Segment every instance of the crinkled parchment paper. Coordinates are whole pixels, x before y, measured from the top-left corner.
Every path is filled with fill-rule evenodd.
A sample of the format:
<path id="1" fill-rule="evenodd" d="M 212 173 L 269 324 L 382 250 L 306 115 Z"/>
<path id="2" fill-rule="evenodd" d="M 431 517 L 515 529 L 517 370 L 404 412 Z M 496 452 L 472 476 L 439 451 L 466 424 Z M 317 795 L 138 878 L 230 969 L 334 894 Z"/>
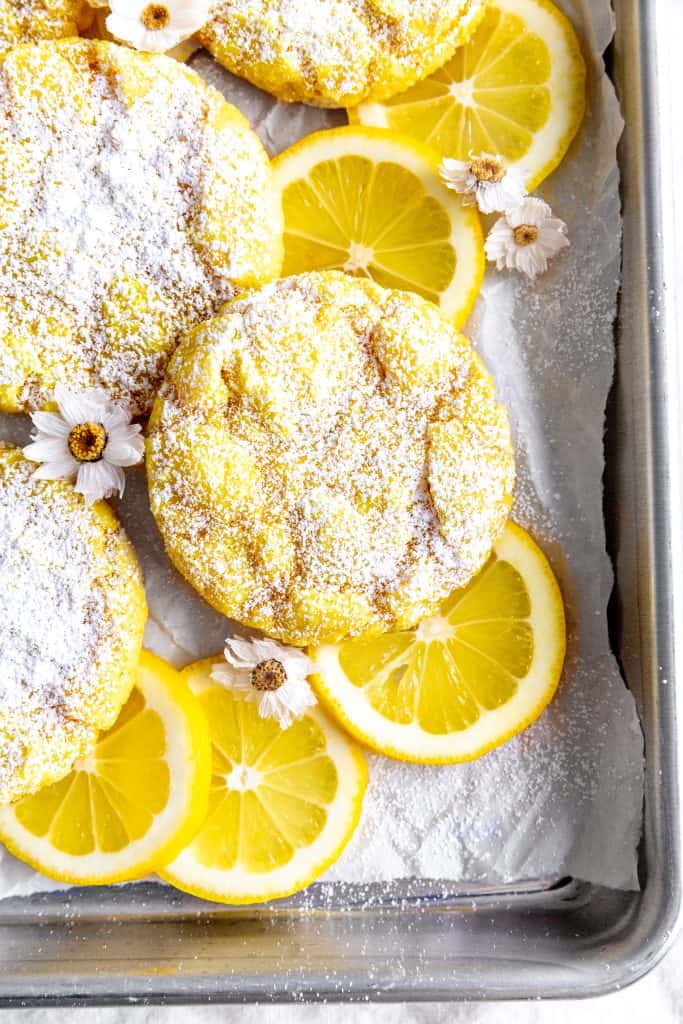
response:
<path id="1" fill-rule="evenodd" d="M 602 513 L 603 429 L 605 403 L 613 372 L 613 323 L 619 276 L 620 218 L 615 147 L 622 127 L 618 106 L 600 56 L 611 37 L 613 26 L 608 0 L 562 0 L 591 55 L 591 106 L 581 139 L 560 169 L 538 190 L 568 224 L 571 246 L 534 285 L 518 275 L 490 272 L 466 330 L 491 369 L 513 422 L 519 473 L 515 518 L 534 532 L 559 574 L 567 604 L 570 632 L 567 667 L 559 695 L 537 723 L 520 736 L 473 764 L 445 767 L 413 767 L 376 756 L 370 757 L 370 779 L 362 825 L 327 878 L 363 882 L 404 878 L 495 883 L 568 875 L 616 887 L 635 887 L 642 795 L 642 741 L 633 700 L 623 683 L 608 645 L 606 610 L 613 574 L 606 555 Z M 144 565 L 151 614 L 146 644 L 179 665 L 220 650 L 228 628 L 170 568 L 147 506 L 144 474 L 131 472 L 121 515 Z M 344 114 L 283 105 L 219 69 L 207 54 L 198 52 L 190 64 L 248 115 L 272 153 L 311 131 L 346 121 Z M 19 894 L 54 886 L 0 850 L 0 895 Z M 26 422 L 4 420 L 3 434 L 21 441 L 26 435 Z"/>

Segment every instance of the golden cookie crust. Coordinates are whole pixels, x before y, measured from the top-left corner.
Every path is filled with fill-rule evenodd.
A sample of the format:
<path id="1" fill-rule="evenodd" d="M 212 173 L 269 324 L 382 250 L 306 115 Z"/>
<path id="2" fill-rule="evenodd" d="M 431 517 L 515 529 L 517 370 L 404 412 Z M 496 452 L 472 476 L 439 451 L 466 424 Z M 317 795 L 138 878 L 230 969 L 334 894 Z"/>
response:
<path id="1" fill-rule="evenodd" d="M 135 554 L 111 508 L 104 501 L 88 507 L 69 482 L 35 480 L 35 465 L 27 461 L 18 449 L 2 446 L 0 450 L 0 649 L 3 655 L 0 682 L 0 805 L 8 804 L 67 775 L 76 759 L 91 750 L 100 731 L 113 725 L 134 684 L 147 612 L 141 573 Z"/>
<path id="2" fill-rule="evenodd" d="M 57 39 L 79 35 L 79 31 L 87 28 L 92 20 L 92 10 L 86 0 L 4 0 L 0 0 L 0 59 L 16 46 L 25 43 Z"/>
<path id="3" fill-rule="evenodd" d="M 151 506 L 172 561 L 206 600 L 225 615 L 295 645 L 329 642 L 351 635 L 408 627 L 433 612 L 452 589 L 465 584 L 482 565 L 503 528 L 512 499 L 514 467 L 507 413 L 495 400 L 493 381 L 468 341 L 427 300 L 333 271 L 282 279 L 227 305 L 218 317 L 196 328 L 180 345 L 152 413 L 147 452 Z"/>
<path id="4" fill-rule="evenodd" d="M 469 39 L 485 10 L 487 0 L 319 0 L 217 0 L 212 4 L 210 20 L 197 36 L 223 66 L 287 102 L 303 102 L 326 107 L 354 106 L 363 101 L 386 99 L 405 90 L 443 65 L 458 47 Z"/>
<path id="5" fill-rule="evenodd" d="M 0 410 L 14 412 L 44 404 L 57 381 L 77 389 L 97 385 L 128 405 L 134 414 L 147 414 L 167 362 L 181 334 L 213 314 L 242 287 L 258 284 L 278 274 L 282 255 L 280 200 L 274 187 L 267 155 L 245 118 L 190 69 L 166 57 L 138 52 L 110 43 L 78 39 L 16 48 L 0 66 Z"/>

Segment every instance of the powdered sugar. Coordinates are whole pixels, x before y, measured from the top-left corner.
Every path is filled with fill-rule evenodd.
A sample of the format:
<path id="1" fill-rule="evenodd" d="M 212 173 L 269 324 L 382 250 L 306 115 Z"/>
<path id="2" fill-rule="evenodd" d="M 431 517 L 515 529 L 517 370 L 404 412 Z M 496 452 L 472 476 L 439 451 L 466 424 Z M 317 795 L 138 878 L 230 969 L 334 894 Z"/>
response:
<path id="1" fill-rule="evenodd" d="M 151 431 L 149 453 L 152 506 L 170 552 L 210 602 L 230 616 L 295 644 L 311 643 L 377 628 L 406 627 L 433 611 L 454 587 L 465 584 L 484 561 L 503 525 L 509 506 L 513 469 L 507 420 L 470 348 L 433 305 L 336 272 L 284 279 L 228 306 L 220 317 L 200 328 L 179 351 Z"/>
<path id="2" fill-rule="evenodd" d="M 0 56 L 4 56 L 11 48 L 21 43 L 59 38 L 76 34 L 77 29 L 89 21 L 89 8 L 86 0 L 3 0 L 0 4 Z"/>
<path id="3" fill-rule="evenodd" d="M 313 5 L 310 0 L 214 0 L 208 24 L 198 37 L 225 65 L 286 99 L 299 99 L 333 107 L 357 103 L 374 91 L 386 96 L 403 90 L 446 60 L 470 32 L 470 28 L 484 8 L 481 0 L 321 0 Z"/>
<path id="4" fill-rule="evenodd" d="M 119 691 L 119 679 L 107 680 L 106 673 L 122 644 L 118 632 L 121 622 L 115 608 L 117 582 L 136 571 L 118 549 L 118 534 L 108 538 L 96 518 L 85 509 L 68 484 L 32 480 L 33 466 L 13 451 L 0 448 L 0 649 L 3 655 L 0 677 L 0 803 L 65 771 L 110 716 L 111 690 Z M 138 641 L 134 633 L 122 639 L 124 646 L 135 646 Z M 118 564 L 114 576 L 110 559 Z"/>
<path id="5" fill-rule="evenodd" d="M 590 115 L 578 149 L 543 187 L 542 194 L 569 224 L 573 245 L 536 285 L 491 271 L 468 329 L 476 338 L 511 413 L 519 471 L 514 516 L 541 541 L 560 577 L 572 624 L 568 671 L 560 693 L 540 720 L 525 733 L 473 765 L 429 768 L 369 757 L 370 781 L 362 826 L 328 877 L 349 882 L 424 878 L 422 891 L 438 893 L 480 881 L 487 885 L 570 874 L 612 886 L 634 886 L 642 796 L 642 743 L 632 697 L 624 686 L 608 645 L 604 613 L 613 578 L 605 554 L 601 502 L 603 410 L 613 362 L 612 322 L 619 269 L 619 208 L 615 150 L 620 120 L 614 95 L 597 56 Z M 179 665 L 220 652 L 227 624 L 170 567 L 150 513 L 142 474 L 133 473 L 122 515 L 143 560 L 152 615 L 146 644 Z M 294 142 L 297 136 L 337 122 L 336 115 L 272 103 L 261 93 L 223 73 L 206 54 L 199 53 L 192 64 L 250 113 L 274 151 Z M 612 23 L 609 3 L 560 2 L 597 51 L 608 43 Z M 5 854 L 0 864 L 0 892 L 17 894 L 58 887 Z M 374 890 L 380 903 L 386 898 L 386 888 L 347 887 L 345 898 L 358 900 Z M 16 419 L 3 429 L 19 430 Z"/>
<path id="6" fill-rule="evenodd" d="M 13 54 L 0 69 L 0 162 L 4 221 L 0 235 L 0 318 L 3 336 L 17 339 L 0 354 L 0 382 L 22 406 L 40 399 L 40 386 L 64 374 L 77 388 L 97 384 L 130 403 L 133 412 L 145 411 L 179 333 L 215 312 L 233 293 L 232 279 L 251 272 L 248 247 L 242 251 L 233 235 L 249 234 L 250 220 L 267 230 L 269 207 L 252 215 L 268 186 L 264 157 L 259 158 L 257 142 L 242 144 L 238 134 L 231 142 L 233 157 L 217 175 L 218 143 L 209 122 L 216 101 L 191 73 L 163 58 L 145 58 L 113 46 L 75 42 Z M 218 185 L 221 215 L 236 219 L 231 233 L 212 225 L 207 193 Z M 38 79 L 32 90 L 26 76 Z"/>

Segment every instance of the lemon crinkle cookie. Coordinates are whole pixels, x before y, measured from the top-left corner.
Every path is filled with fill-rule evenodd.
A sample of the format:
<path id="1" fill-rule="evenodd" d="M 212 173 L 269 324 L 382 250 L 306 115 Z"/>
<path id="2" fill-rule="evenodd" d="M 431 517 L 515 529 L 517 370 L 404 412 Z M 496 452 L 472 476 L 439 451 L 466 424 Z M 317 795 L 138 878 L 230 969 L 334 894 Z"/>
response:
<path id="1" fill-rule="evenodd" d="M 278 274 L 281 258 L 281 210 L 265 152 L 243 116 L 188 68 L 166 57 L 135 52 L 106 42 L 71 40 L 16 48 L 0 66 L 0 409 L 13 412 L 42 404 L 57 381 L 75 388 L 99 385 L 137 414 L 146 413 L 180 333 L 215 313 L 238 287 L 253 286 Z"/>
<path id="2" fill-rule="evenodd" d="M 283 279 L 228 304 L 218 317 L 194 329 L 178 348 L 150 420 L 147 459 L 152 507 L 172 561 L 208 602 L 224 614 L 297 645 L 410 626 L 435 611 L 451 589 L 465 584 L 484 562 L 503 528 L 510 507 L 514 470 L 507 412 L 495 401 L 493 381 L 468 341 L 425 299 L 331 271 Z"/>
<path id="3" fill-rule="evenodd" d="M 22 43 L 61 38 L 78 35 L 79 31 L 89 27 L 92 20 L 92 10 L 86 0 L 19 0 L 0 0 L 0 59 L 14 47 Z"/>
<path id="4" fill-rule="evenodd" d="M 17 450 L 2 445 L 0 457 L 0 805 L 9 803 L 67 775 L 75 760 L 93 748 L 99 730 L 112 726 L 134 683 L 146 616 L 146 606 L 141 575 L 135 554 L 110 507 L 102 502 L 88 508 L 69 482 L 33 479 L 34 467 Z"/>
<path id="5" fill-rule="evenodd" d="M 441 66 L 470 36 L 484 12 L 487 0 L 321 0 L 317 4 L 307 0 L 215 0 L 210 11 L 210 20 L 197 37 L 225 67 L 285 101 L 300 101 L 325 106 L 352 106 L 366 100 L 382 100 L 399 93 Z"/>

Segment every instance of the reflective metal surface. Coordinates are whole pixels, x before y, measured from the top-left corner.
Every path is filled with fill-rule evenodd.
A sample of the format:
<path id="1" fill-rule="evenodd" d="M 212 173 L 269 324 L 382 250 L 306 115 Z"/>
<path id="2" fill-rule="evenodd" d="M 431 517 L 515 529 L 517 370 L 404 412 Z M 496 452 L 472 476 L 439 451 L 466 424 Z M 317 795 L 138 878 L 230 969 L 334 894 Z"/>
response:
<path id="1" fill-rule="evenodd" d="M 222 909 L 147 883 L 109 890 L 79 890 L 0 903 L 0 1003 L 15 1005 L 78 1001 L 104 1003 L 152 1000 L 169 1002 L 313 999 L 442 1000 L 589 996 L 622 986 L 644 974 L 663 953 L 677 921 L 681 902 L 680 774 L 675 697 L 678 658 L 673 639 L 681 631 L 682 548 L 678 525 L 681 509 L 677 462 L 680 455 L 676 357 L 669 276 L 674 248 L 661 209 L 669 204 L 672 179 L 666 149 L 666 115 L 660 104 L 664 83 L 656 29 L 666 32 L 665 2 L 618 0 L 614 71 L 627 124 L 621 154 L 625 222 L 623 282 L 618 339 L 618 370 L 609 418 L 605 512 L 617 581 L 611 613 L 613 640 L 641 713 L 646 742 L 647 778 L 640 893 L 619 893 L 566 880 L 541 880 L 531 886 L 492 891 L 480 888 L 438 897 L 427 888 L 373 887 L 360 898 L 352 886 L 318 887 L 310 894 L 263 909 Z"/>

